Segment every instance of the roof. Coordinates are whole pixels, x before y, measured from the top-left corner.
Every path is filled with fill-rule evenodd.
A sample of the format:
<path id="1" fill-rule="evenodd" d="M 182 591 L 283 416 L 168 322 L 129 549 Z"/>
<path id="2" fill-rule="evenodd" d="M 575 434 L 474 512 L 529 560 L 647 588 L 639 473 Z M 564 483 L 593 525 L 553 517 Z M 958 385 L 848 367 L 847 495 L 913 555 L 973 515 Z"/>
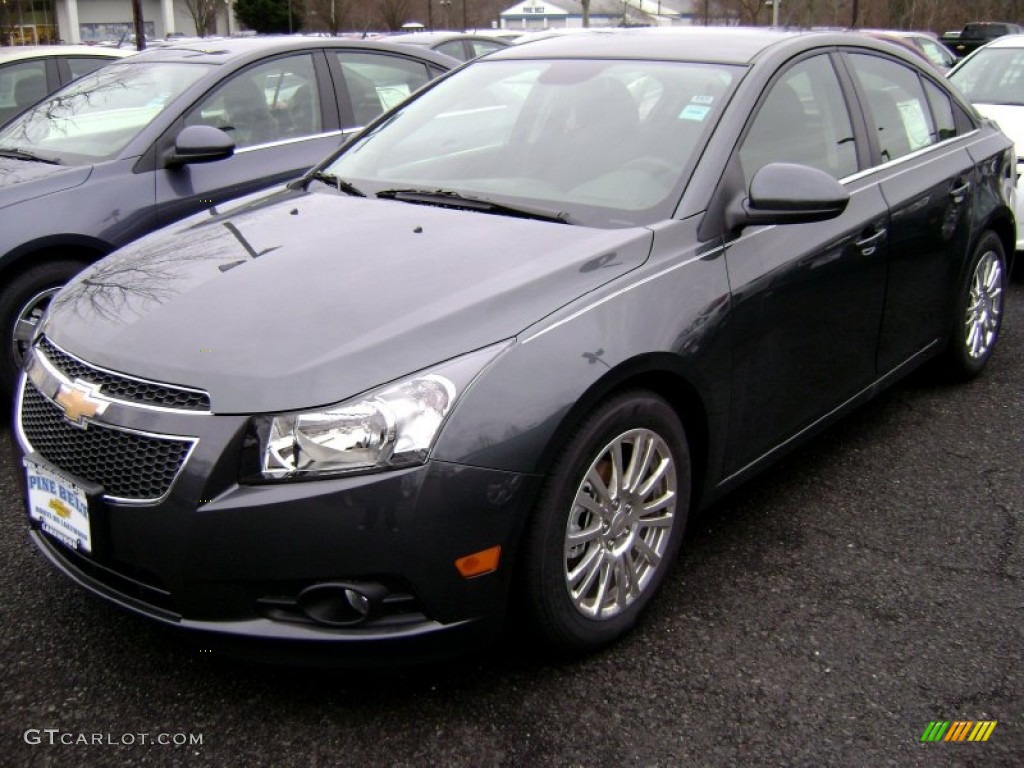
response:
<path id="1" fill-rule="evenodd" d="M 428 47 L 451 40 L 487 40 L 502 43 L 508 41 L 485 33 L 469 33 L 450 31 L 434 31 L 430 32 L 419 32 L 391 35 L 385 39 L 407 45 L 416 45 Z"/>
<path id="2" fill-rule="evenodd" d="M 341 38 L 286 36 L 267 36 L 262 37 L 228 38 L 211 38 L 174 44 L 146 50 L 135 55 L 133 61 L 147 62 L 154 61 L 185 61 L 218 64 L 260 58 L 269 52 L 283 52 L 335 48 L 387 51 L 409 56 L 411 51 L 413 56 L 433 62 L 446 69 L 462 63 L 452 58 L 429 50 L 417 50 L 383 40 L 356 40 Z"/>
<path id="3" fill-rule="evenodd" d="M 490 55 L 489 60 L 515 58 L 562 57 L 601 57 L 701 61 L 746 65 L 767 48 L 786 39 L 815 35 L 836 38 L 835 33 L 816 33 L 776 30 L 765 28 L 687 26 L 663 28 L 593 28 L 537 40 L 503 49 Z M 865 38 L 854 35 L 841 35 L 844 39 L 863 42 Z"/>
<path id="4" fill-rule="evenodd" d="M 8 62 L 16 60 L 37 58 L 53 56 L 76 56 L 110 58 L 122 58 L 134 54 L 135 50 L 116 49 L 93 46 L 77 45 L 60 45 L 56 46 L 16 46 L 0 48 L 0 62 Z"/>

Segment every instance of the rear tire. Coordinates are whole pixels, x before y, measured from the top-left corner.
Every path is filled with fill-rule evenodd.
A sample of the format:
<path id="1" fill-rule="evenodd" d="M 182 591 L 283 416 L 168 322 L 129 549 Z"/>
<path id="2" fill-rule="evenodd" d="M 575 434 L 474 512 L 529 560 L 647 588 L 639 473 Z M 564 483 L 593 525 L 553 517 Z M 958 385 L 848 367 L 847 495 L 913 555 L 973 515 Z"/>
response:
<path id="1" fill-rule="evenodd" d="M 648 391 L 628 391 L 609 400 L 585 418 L 561 453 L 544 488 L 525 540 L 521 591 L 529 622 L 548 648 L 561 653 L 575 653 L 600 648 L 631 629 L 668 574 L 681 543 L 689 509 L 691 479 L 689 450 L 683 426 L 669 403 Z"/>
<path id="2" fill-rule="evenodd" d="M 13 395 L 22 361 L 36 327 L 41 319 L 53 295 L 75 275 L 86 267 L 86 263 L 70 260 L 50 260 L 38 262 L 6 279 L 0 293 L 0 335 L 3 345 L 0 355 L 0 398 L 9 403 Z"/>
<path id="3" fill-rule="evenodd" d="M 983 370 L 994 350 L 1001 326 L 1004 293 L 1007 279 L 1006 257 L 1002 241 L 994 232 L 986 232 L 979 242 L 968 265 L 965 278 L 956 298 L 953 327 L 948 344 L 940 361 L 941 371 L 954 381 L 966 381 L 975 377 Z"/>

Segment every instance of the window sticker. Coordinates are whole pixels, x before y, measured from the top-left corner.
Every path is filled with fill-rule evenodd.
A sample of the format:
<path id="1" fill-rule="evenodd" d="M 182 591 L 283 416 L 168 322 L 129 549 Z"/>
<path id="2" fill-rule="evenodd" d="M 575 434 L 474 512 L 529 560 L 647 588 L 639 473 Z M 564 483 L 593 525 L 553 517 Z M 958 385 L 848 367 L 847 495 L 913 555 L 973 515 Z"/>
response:
<path id="1" fill-rule="evenodd" d="M 684 108 L 679 115 L 679 119 L 699 122 L 704 120 L 711 111 L 711 107 L 703 105 L 695 104 L 690 103 Z"/>
<path id="2" fill-rule="evenodd" d="M 378 85 L 376 89 L 382 108 L 385 110 L 389 109 L 406 99 L 412 93 L 410 88 L 407 84 L 382 85 Z"/>
<path id="3" fill-rule="evenodd" d="M 931 144 L 928 122 L 920 102 L 915 99 L 905 100 L 897 103 L 911 149 L 916 150 Z"/>
<path id="4" fill-rule="evenodd" d="M 712 105 L 714 101 L 714 97 L 710 95 L 695 95 L 690 99 L 690 103 L 695 104 Z"/>

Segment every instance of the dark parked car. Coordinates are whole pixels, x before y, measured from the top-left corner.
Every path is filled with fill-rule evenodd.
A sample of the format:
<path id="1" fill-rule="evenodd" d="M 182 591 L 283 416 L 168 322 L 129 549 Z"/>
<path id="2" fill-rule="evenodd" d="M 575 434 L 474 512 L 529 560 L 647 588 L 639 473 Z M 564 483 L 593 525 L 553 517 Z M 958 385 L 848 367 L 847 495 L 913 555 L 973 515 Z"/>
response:
<path id="1" fill-rule="evenodd" d="M 392 36 L 388 39 L 396 43 L 429 49 L 452 57 L 464 62 L 510 45 L 509 41 L 486 35 L 454 32 L 436 31 L 434 32 L 419 32 Z"/>
<path id="2" fill-rule="evenodd" d="M 69 45 L 65 46 L 34 46 L 0 47 L 0 125 L 26 109 L 58 88 L 115 60 L 130 55 L 133 51 Z"/>
<path id="3" fill-rule="evenodd" d="M 669 571 L 689 515 L 925 361 L 960 379 L 977 375 L 991 357 L 999 333 L 1007 250 L 1014 246 L 1012 143 L 913 54 L 861 35 L 702 28 L 573 35 L 504 49 L 444 77 L 367 129 L 303 180 L 203 213 L 129 246 L 87 270 L 56 297 L 34 340 L 20 390 L 16 432 L 25 455 L 32 539 L 51 562 L 77 583 L 123 607 L 247 652 L 316 654 L 353 661 L 367 653 L 436 653 L 499 625 L 511 603 L 548 644 L 565 652 L 593 649 L 631 629 Z"/>
<path id="4" fill-rule="evenodd" d="M 940 41 L 949 48 L 957 58 L 962 58 L 972 53 L 979 48 L 1005 35 L 1018 34 L 1024 33 L 1024 28 L 1020 24 L 1000 22 L 987 22 L 971 22 L 967 24 L 958 32 L 950 32 L 942 35 Z"/>
<path id="5" fill-rule="evenodd" d="M 52 293 L 83 267 L 141 235 L 214 204 L 300 175 L 340 144 L 343 135 L 366 123 L 457 62 L 441 55 L 385 43 L 281 38 L 209 41 L 157 49 L 129 57 L 76 81 L 0 129 L 0 397 L 9 401 L 25 346 Z"/>

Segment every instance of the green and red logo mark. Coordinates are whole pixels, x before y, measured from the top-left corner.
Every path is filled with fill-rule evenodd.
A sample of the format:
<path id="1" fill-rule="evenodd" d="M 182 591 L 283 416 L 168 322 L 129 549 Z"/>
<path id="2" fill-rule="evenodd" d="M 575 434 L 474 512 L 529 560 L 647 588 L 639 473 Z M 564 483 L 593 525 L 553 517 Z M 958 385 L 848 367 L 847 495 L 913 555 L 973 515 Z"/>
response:
<path id="1" fill-rule="evenodd" d="M 997 721 L 933 721 L 928 724 L 919 741 L 926 742 L 962 742 L 966 741 L 975 742 L 982 742 L 988 740 L 997 724 Z"/>

